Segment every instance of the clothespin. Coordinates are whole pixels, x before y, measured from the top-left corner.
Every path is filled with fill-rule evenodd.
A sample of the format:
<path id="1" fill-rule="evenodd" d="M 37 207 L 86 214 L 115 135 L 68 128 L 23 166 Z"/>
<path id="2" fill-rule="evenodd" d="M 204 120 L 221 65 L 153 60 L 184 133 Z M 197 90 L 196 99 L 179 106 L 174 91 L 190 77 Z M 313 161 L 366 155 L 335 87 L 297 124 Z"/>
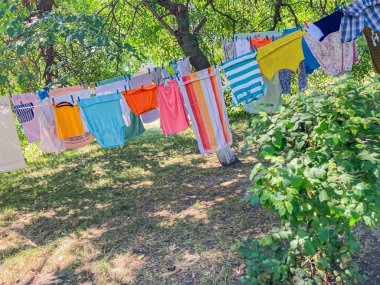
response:
<path id="1" fill-rule="evenodd" d="M 53 97 L 52 100 L 53 104 L 55 104 L 55 99 Z"/>
<path id="2" fill-rule="evenodd" d="M 117 94 L 120 94 L 118 88 L 117 90 Z"/>
<path id="3" fill-rule="evenodd" d="M 73 105 L 75 103 L 73 97 L 73 95 L 70 95 Z"/>
<path id="4" fill-rule="evenodd" d="M 304 23 L 307 28 L 309 28 L 309 26 L 307 22 L 305 20 Z"/>
<path id="5" fill-rule="evenodd" d="M 148 72 L 150 75 L 150 68 L 148 68 Z"/>
<path id="6" fill-rule="evenodd" d="M 127 91 L 126 85 L 124 85 L 124 90 Z"/>
<path id="7" fill-rule="evenodd" d="M 126 74 L 123 75 L 125 82 L 127 79 L 127 78 Z"/>
<path id="8" fill-rule="evenodd" d="M 80 101 L 80 97 L 78 95 L 77 100 L 79 103 Z"/>
<path id="9" fill-rule="evenodd" d="M 267 34 L 266 37 L 267 41 L 269 38 Z"/>

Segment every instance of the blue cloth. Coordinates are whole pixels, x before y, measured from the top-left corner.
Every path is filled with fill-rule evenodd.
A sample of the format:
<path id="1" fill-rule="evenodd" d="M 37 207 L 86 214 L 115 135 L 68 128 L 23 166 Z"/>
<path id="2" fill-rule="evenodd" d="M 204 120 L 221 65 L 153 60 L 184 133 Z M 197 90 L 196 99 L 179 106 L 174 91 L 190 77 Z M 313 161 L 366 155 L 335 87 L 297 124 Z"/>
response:
<path id="1" fill-rule="evenodd" d="M 304 65 L 306 74 L 312 74 L 314 70 L 320 67 L 320 65 L 316 59 L 315 58 L 309 47 L 304 38 L 302 38 L 302 47 L 305 59 L 304 61 Z M 298 28 L 294 28 L 285 30 L 283 34 L 284 36 L 294 32 L 302 28 L 300 27 L 296 27 Z"/>
<path id="2" fill-rule="evenodd" d="M 50 98 L 49 97 L 47 90 L 43 89 L 45 90 L 39 91 L 38 92 L 38 96 L 39 94 L 40 101 L 42 101 L 46 98 Z"/>
<path id="3" fill-rule="evenodd" d="M 294 74 L 293 71 L 287 69 L 283 69 L 278 72 L 281 88 L 281 94 L 291 94 L 291 78 Z M 305 72 L 304 61 L 301 61 L 297 72 L 298 76 L 298 83 L 299 91 L 302 92 L 306 90 L 308 86 L 307 76 Z"/>
<path id="4" fill-rule="evenodd" d="M 324 38 L 330 34 L 339 31 L 342 17 L 343 16 L 343 12 L 339 10 L 335 12 L 313 23 L 314 24 L 320 29 L 324 36 L 320 38 L 319 41 L 323 41 Z"/>
<path id="5" fill-rule="evenodd" d="M 361 36 L 365 27 L 367 26 L 371 28 L 374 32 L 380 32 L 380 0 L 356 0 L 355 2 L 343 8 L 344 15 L 341 21 L 340 29 L 341 33 L 341 42 L 350 42 Z"/>
<path id="6" fill-rule="evenodd" d="M 122 112 L 120 102 L 122 98 L 120 94 L 110 94 L 101 96 L 81 99 L 78 104 L 83 111 L 90 133 L 92 133 L 100 145 L 105 148 L 109 148 L 123 146 L 126 140 L 125 124 L 122 116 Z"/>

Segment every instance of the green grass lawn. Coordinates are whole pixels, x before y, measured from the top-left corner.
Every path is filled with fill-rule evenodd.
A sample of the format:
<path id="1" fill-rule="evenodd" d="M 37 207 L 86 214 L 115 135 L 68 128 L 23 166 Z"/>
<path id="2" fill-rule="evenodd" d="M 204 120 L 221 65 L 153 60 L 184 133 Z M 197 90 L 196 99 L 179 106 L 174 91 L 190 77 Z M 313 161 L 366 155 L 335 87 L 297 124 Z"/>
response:
<path id="1" fill-rule="evenodd" d="M 94 143 L 81 149 L 67 151 L 59 155 L 42 154 L 36 144 L 25 147 L 25 154 L 28 161 L 28 169 L 0 175 L 0 284 L 182 284 L 239 284 L 238 278 L 243 272 L 243 260 L 229 249 L 234 239 L 246 236 L 259 237 L 266 233 L 275 222 L 259 207 L 253 208 L 241 201 L 249 181 L 247 177 L 255 162 L 255 156 L 252 151 L 241 156 L 240 152 L 244 145 L 244 131 L 247 126 L 247 118 L 231 119 L 235 142 L 233 147 L 242 162 L 232 167 L 221 167 L 215 155 L 200 155 L 192 129 L 168 139 L 154 126 L 122 148 L 107 150 Z M 363 237 L 363 244 L 369 244 L 358 258 L 366 273 L 375 276 L 379 270 L 378 256 L 380 249 L 377 237 L 369 240 Z M 377 284 L 378 279 L 371 278 L 367 284 Z M 368 230 L 360 231 L 361 236 L 367 237 Z"/>
<path id="2" fill-rule="evenodd" d="M 221 167 L 215 155 L 200 155 L 192 129 L 168 139 L 162 135 L 160 129 L 152 127 L 124 147 L 110 150 L 103 149 L 95 143 L 78 150 L 70 150 L 58 155 L 44 154 L 37 151 L 38 145 L 27 146 L 26 151 L 28 169 L 0 175 L 0 284 L 223 284 L 237 284 L 238 275 L 242 273 L 242 260 L 228 249 L 234 239 L 247 235 L 260 236 L 272 226 L 266 214 L 259 208 L 251 208 L 241 201 L 248 182 L 247 176 L 254 163 L 254 157 L 251 153 L 240 158 L 242 163 L 229 168 Z M 234 150 L 238 154 L 244 143 L 245 117 L 231 122 L 234 134 Z"/>

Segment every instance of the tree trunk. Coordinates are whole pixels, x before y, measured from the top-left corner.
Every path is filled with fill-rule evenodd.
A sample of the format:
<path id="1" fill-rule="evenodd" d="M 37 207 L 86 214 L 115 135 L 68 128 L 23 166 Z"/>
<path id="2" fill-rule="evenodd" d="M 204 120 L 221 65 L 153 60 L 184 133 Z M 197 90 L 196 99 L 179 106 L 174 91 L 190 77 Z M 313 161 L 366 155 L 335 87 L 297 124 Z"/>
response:
<path id="1" fill-rule="evenodd" d="M 53 80 L 53 74 L 51 70 L 51 68 L 54 63 L 55 56 L 54 53 L 54 46 L 55 45 L 49 44 L 45 46 L 41 45 L 40 48 L 40 54 L 43 58 L 45 62 L 45 68 L 44 70 L 43 77 L 45 80 L 45 85 L 46 85 L 50 84 Z M 40 18 L 42 16 L 44 12 L 52 11 L 55 3 L 54 0 L 39 0 L 36 9 L 37 11 Z"/>

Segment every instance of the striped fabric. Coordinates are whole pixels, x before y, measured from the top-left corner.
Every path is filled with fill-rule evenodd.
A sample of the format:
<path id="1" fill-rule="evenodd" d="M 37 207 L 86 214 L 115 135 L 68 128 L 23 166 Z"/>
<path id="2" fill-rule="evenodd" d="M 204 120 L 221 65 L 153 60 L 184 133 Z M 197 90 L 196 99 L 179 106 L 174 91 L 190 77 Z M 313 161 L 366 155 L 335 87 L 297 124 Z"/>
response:
<path id="1" fill-rule="evenodd" d="M 187 111 L 190 116 L 192 123 L 194 132 L 196 136 L 200 153 L 212 153 L 220 150 L 232 144 L 232 136 L 227 115 L 223 94 L 219 69 L 210 66 L 210 68 L 194 73 L 182 77 L 182 81 L 179 85 L 182 93 Z"/>
<path id="2" fill-rule="evenodd" d="M 30 102 L 30 103 L 15 105 L 14 106 L 14 110 L 18 119 L 20 123 L 25 123 L 33 120 L 34 118 L 34 114 L 33 107 L 34 109 L 34 104 Z"/>
<path id="3" fill-rule="evenodd" d="M 232 90 L 233 98 L 233 107 L 240 103 L 246 102 L 247 103 L 254 100 L 257 100 L 266 94 L 266 87 L 262 78 L 260 68 L 256 58 L 257 52 L 251 52 L 222 63 L 222 68 L 225 72 L 230 84 Z"/>

